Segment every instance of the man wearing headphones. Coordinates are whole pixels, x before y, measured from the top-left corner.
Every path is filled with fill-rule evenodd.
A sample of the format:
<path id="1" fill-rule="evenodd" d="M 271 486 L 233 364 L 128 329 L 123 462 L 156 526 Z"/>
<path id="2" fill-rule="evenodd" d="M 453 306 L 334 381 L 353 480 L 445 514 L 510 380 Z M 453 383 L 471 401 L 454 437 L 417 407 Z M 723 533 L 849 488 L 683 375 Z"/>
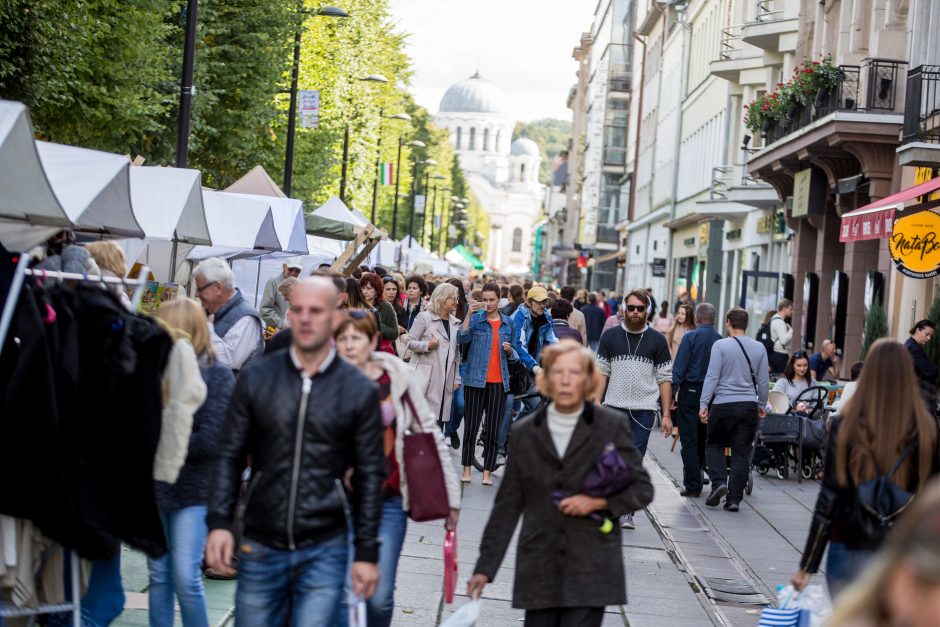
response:
<path id="1" fill-rule="evenodd" d="M 671 437 L 672 425 L 670 413 L 672 366 L 670 350 L 664 335 L 649 328 L 647 321 L 653 313 L 652 299 L 645 290 L 635 289 L 626 294 L 621 304 L 623 323 L 604 332 L 597 351 L 598 370 L 607 380 L 602 404 L 622 411 L 633 435 L 635 444 L 641 455 L 645 455 L 650 435 L 655 426 L 657 412 L 662 411 L 661 431 L 665 437 Z M 634 529 L 633 514 L 621 517 L 620 524 L 625 529 Z"/>

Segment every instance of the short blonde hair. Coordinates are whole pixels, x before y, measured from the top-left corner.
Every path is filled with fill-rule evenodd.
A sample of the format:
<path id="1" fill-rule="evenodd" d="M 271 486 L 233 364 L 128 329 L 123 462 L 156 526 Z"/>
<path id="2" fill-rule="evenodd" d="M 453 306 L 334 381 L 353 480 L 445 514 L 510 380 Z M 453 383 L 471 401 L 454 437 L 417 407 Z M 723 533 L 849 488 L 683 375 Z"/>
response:
<path id="1" fill-rule="evenodd" d="M 432 313 L 439 316 L 444 315 L 443 308 L 443 303 L 449 298 L 453 298 L 457 299 L 459 292 L 457 287 L 449 283 L 445 282 L 437 286 L 432 293 L 428 306 L 428 310 Z"/>
<path id="2" fill-rule="evenodd" d="M 565 339 L 557 343 L 547 346 L 541 354 L 542 362 L 542 369 L 536 377 L 536 385 L 539 392 L 545 397 L 552 398 L 554 391 L 549 380 L 549 376 L 555 363 L 561 356 L 571 353 L 576 353 L 581 359 L 586 374 L 584 391 L 586 399 L 590 399 L 603 388 L 603 380 L 597 368 L 595 358 L 592 352 L 580 343 L 570 339 Z"/>
<path id="3" fill-rule="evenodd" d="M 122 248 L 116 243 L 112 241 L 95 241 L 85 245 L 86 249 L 102 271 L 107 270 L 117 277 L 125 277 L 127 273 L 125 253 Z"/>
<path id="4" fill-rule="evenodd" d="M 216 356 L 210 340 L 207 317 L 200 303 L 190 298 L 181 296 L 173 300 L 162 303 L 157 311 L 156 316 L 172 328 L 183 333 L 191 343 L 198 357 L 205 356 L 214 361 Z"/>

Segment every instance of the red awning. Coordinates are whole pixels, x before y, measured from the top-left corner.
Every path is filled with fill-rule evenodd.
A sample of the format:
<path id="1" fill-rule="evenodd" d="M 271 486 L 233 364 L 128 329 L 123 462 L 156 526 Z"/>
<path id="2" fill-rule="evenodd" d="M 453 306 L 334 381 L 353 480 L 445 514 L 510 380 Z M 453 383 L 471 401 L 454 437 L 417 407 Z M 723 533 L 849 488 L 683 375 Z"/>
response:
<path id="1" fill-rule="evenodd" d="M 906 202 L 918 197 L 928 194 L 940 189 L 940 176 L 920 184 L 871 203 L 863 207 L 843 215 L 841 221 L 840 242 L 847 242 L 885 238 L 891 235 L 895 212 L 904 208 Z"/>

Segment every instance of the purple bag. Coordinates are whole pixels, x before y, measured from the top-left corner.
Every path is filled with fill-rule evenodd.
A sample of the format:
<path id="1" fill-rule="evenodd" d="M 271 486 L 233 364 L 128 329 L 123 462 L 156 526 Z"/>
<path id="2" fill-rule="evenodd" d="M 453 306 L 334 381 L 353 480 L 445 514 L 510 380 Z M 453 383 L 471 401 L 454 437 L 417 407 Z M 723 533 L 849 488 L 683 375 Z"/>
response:
<path id="1" fill-rule="evenodd" d="M 603 452 L 596 462 L 594 468 L 587 474 L 580 487 L 582 493 L 595 497 L 606 497 L 624 490 L 629 484 L 629 474 L 627 464 L 617 452 L 613 443 L 608 443 L 605 447 Z"/>

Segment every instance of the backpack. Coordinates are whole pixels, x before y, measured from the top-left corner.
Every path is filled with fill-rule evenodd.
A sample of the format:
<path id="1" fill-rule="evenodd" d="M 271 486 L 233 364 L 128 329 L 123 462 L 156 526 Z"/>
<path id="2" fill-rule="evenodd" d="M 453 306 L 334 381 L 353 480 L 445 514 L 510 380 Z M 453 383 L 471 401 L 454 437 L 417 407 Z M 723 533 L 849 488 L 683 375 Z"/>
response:
<path id="1" fill-rule="evenodd" d="M 856 499 L 860 514 L 859 519 L 861 530 L 868 538 L 882 540 L 893 525 L 896 519 L 910 503 L 914 499 L 914 495 L 897 485 L 892 477 L 912 452 L 917 441 L 916 435 L 911 438 L 889 473 L 880 474 L 872 479 L 860 483 L 856 490 Z"/>
<path id="2" fill-rule="evenodd" d="M 755 339 L 762 344 L 767 352 L 769 358 L 771 357 L 774 351 L 774 342 L 771 335 L 771 330 L 770 326 L 773 319 L 772 317 L 771 320 L 761 325 L 756 334 Z"/>

